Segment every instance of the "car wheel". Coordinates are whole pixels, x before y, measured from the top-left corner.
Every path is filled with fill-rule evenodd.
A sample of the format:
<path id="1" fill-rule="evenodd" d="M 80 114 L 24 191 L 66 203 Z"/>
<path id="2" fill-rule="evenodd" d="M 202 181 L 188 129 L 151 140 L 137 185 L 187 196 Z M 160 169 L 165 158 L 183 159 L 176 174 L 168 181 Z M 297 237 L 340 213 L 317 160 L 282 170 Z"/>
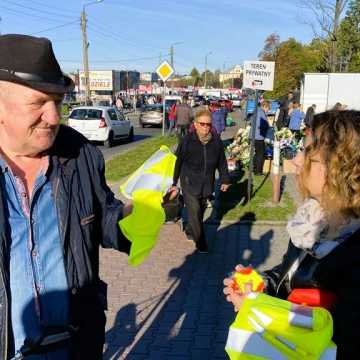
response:
<path id="1" fill-rule="evenodd" d="M 104 146 L 108 148 L 112 147 L 114 142 L 113 136 L 113 132 L 110 132 L 107 140 L 105 141 L 104 142 Z"/>
<path id="2" fill-rule="evenodd" d="M 128 142 L 133 142 L 134 138 L 134 131 L 133 127 L 131 127 L 128 137 Z"/>

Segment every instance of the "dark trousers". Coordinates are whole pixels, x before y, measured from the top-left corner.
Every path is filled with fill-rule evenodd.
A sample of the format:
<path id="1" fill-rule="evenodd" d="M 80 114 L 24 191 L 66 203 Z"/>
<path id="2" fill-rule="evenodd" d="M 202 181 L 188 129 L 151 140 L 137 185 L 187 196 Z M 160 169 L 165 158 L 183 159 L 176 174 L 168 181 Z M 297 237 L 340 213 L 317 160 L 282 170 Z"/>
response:
<path id="1" fill-rule="evenodd" d="M 177 125 L 177 132 L 178 140 L 179 144 L 180 142 L 185 135 L 187 135 L 189 129 L 189 125 Z"/>
<path id="2" fill-rule="evenodd" d="M 264 140 L 255 140 L 255 163 L 254 170 L 255 174 L 260 174 L 263 172 L 264 160 L 265 145 Z"/>
<path id="3" fill-rule="evenodd" d="M 196 245 L 197 249 L 203 249 L 207 247 L 204 233 L 204 229 L 203 220 L 204 214 L 207 204 L 207 198 L 199 198 L 188 193 L 184 191 L 183 195 L 184 197 L 184 201 L 187 211 L 187 216 L 188 220 L 186 230 L 185 230 L 188 234 L 192 236 Z"/>

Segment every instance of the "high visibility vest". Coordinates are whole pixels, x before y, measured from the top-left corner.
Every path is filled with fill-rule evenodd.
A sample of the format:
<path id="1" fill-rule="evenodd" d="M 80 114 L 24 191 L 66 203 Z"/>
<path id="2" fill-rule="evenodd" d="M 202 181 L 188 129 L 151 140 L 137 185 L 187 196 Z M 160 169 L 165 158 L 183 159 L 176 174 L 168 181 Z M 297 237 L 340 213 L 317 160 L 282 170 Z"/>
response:
<path id="1" fill-rule="evenodd" d="M 251 293 L 244 301 L 233 324 L 230 328 L 225 349 L 231 360 L 260 360 L 264 359 L 281 360 L 313 360 L 317 359 L 326 360 L 336 360 L 336 346 L 331 340 L 333 333 L 333 324 L 331 314 L 324 308 L 312 308 L 294 304 L 262 293 Z"/>
<path id="2" fill-rule="evenodd" d="M 130 265 L 136 266 L 142 263 L 155 245 L 161 226 L 165 220 L 165 214 L 162 205 L 163 197 L 172 185 L 176 157 L 167 146 L 161 146 L 159 150 L 152 155 L 139 169 L 134 172 L 120 188 L 125 197 L 133 200 L 133 210 L 130 215 L 119 221 L 119 225 L 122 232 L 132 242 L 128 261 Z"/>

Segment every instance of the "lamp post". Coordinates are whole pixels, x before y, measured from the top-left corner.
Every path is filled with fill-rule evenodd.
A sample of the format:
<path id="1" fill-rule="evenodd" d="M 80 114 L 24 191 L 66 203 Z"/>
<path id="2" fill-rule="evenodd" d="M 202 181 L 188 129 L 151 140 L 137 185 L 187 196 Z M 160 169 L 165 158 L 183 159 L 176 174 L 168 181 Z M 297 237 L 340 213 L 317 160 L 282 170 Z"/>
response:
<path id="1" fill-rule="evenodd" d="M 81 27 L 82 31 L 83 49 L 83 66 L 84 70 L 85 90 L 85 104 L 88 105 L 90 100 L 90 89 L 89 72 L 88 49 L 89 45 L 87 37 L 87 19 L 85 10 L 88 6 L 99 3 L 103 2 L 105 0 L 95 0 L 97 1 L 92 1 L 84 4 L 83 7 L 81 14 Z"/>
<path id="2" fill-rule="evenodd" d="M 205 68 L 204 83 L 204 87 L 206 90 L 207 82 L 207 57 L 213 53 L 211 51 L 209 52 L 205 55 Z"/>

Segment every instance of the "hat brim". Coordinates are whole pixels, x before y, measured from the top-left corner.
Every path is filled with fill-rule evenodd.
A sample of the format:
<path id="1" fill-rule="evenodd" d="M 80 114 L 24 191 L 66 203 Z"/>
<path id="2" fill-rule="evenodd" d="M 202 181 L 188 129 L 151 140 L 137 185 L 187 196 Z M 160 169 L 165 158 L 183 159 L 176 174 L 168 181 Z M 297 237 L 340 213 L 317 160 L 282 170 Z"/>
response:
<path id="1" fill-rule="evenodd" d="M 74 89 L 75 85 L 73 81 L 69 76 L 63 75 L 63 81 L 53 82 L 44 82 L 25 80 L 7 71 L 0 71 L 0 81 L 5 81 L 29 87 L 36 90 L 46 93 L 57 93 L 62 94 L 70 92 Z"/>

